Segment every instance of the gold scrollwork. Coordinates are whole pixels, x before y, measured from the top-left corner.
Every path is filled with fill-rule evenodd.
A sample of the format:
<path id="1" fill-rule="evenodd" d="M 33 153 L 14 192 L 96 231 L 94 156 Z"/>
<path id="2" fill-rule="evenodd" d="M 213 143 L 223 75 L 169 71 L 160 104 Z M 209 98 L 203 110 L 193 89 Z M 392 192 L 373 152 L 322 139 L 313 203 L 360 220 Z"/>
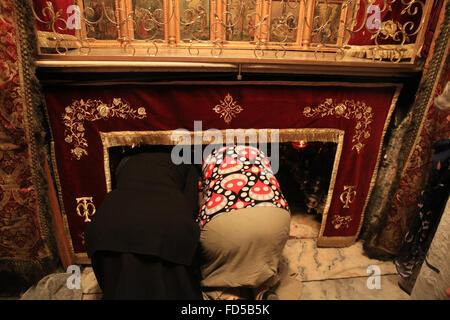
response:
<path id="1" fill-rule="evenodd" d="M 218 57 L 222 55 L 222 47 L 227 48 L 251 49 L 255 58 L 259 59 L 272 51 L 276 59 L 282 59 L 292 51 L 314 52 L 310 59 L 321 59 L 333 53 L 336 60 L 341 59 L 346 55 L 369 58 L 374 62 L 381 61 L 396 63 L 412 58 L 419 53 L 423 41 L 426 22 L 430 15 L 432 2 L 421 0 L 344 0 L 208 0 L 135 0 L 77 0 L 78 11 L 65 19 L 64 12 L 50 1 L 44 1 L 32 7 L 35 19 L 44 26 L 46 32 L 40 36 L 42 47 L 58 54 L 97 55 L 95 48 L 121 47 L 120 55 L 157 56 L 167 44 L 187 48 L 190 56 L 200 55 L 198 48 L 211 48 L 211 56 Z M 350 39 L 360 32 L 370 35 L 370 44 L 366 46 L 348 45 Z M 74 17 L 78 17 L 80 31 L 73 35 L 64 34 L 72 28 Z M 390 12 L 399 9 L 400 13 L 391 18 Z"/>
<path id="2" fill-rule="evenodd" d="M 220 114 L 220 118 L 224 117 L 224 121 L 228 124 L 232 123 L 231 122 L 233 117 L 236 117 L 237 114 L 244 110 L 240 105 L 237 105 L 230 94 L 227 94 L 227 95 L 223 101 L 221 99 L 220 104 L 216 105 L 213 109 L 216 113 Z"/>
<path id="3" fill-rule="evenodd" d="M 96 210 L 94 203 L 92 201 L 93 197 L 78 197 L 80 198 L 76 198 L 77 204 L 76 211 L 78 216 L 83 217 L 85 218 L 83 222 L 91 222 L 90 216 L 91 217 L 95 214 Z"/>
<path id="4" fill-rule="evenodd" d="M 303 115 L 307 117 L 324 117 L 331 116 L 342 117 L 346 119 L 351 119 L 355 121 L 355 133 L 352 139 L 352 143 L 354 143 L 352 150 L 355 149 L 359 153 L 364 146 L 363 141 L 371 137 L 371 124 L 373 120 L 373 108 L 360 101 L 346 100 L 340 103 L 334 103 L 332 98 L 328 98 L 323 103 L 316 107 L 305 107 L 303 110 Z"/>
<path id="5" fill-rule="evenodd" d="M 124 119 L 129 118 L 143 119 L 147 116 L 145 108 L 141 107 L 137 109 L 133 109 L 127 102 L 123 102 L 121 98 L 114 98 L 110 104 L 107 104 L 100 100 L 89 99 L 85 101 L 83 99 L 74 101 L 71 105 L 66 107 L 63 116 L 62 115 L 65 127 L 66 127 L 64 132 L 65 138 L 65 142 L 72 145 L 71 154 L 79 161 L 83 155 L 88 155 L 87 149 L 88 145 L 85 135 L 84 121 L 89 121 L 104 120 L 115 117 L 119 117 Z"/>
<path id="6" fill-rule="evenodd" d="M 45 25 L 46 32 L 39 31 L 40 35 L 38 35 L 39 40 L 47 42 L 50 47 L 51 45 L 57 54 L 64 55 L 68 52 L 70 48 L 79 48 L 81 53 L 87 44 L 90 51 L 89 43 L 74 36 L 70 36 L 63 33 L 68 30 L 68 21 L 62 17 L 63 14 L 62 9 L 55 11 L 52 1 L 46 1 L 46 6 L 41 9 L 41 14 L 42 18 L 35 12 L 34 3 L 31 7 L 35 20 Z"/>

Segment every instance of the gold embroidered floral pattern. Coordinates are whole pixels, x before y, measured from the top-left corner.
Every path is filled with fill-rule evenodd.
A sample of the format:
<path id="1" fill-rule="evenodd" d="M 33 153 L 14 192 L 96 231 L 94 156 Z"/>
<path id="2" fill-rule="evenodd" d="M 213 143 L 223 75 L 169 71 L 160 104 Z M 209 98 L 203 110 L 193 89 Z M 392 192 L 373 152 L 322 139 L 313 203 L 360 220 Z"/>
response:
<path id="1" fill-rule="evenodd" d="M 351 119 L 355 121 L 355 133 L 352 139 L 353 144 L 352 150 L 355 149 L 359 153 L 364 146 L 363 140 L 370 138 L 371 124 L 373 120 L 373 111 L 371 107 L 366 105 L 364 102 L 350 100 L 346 100 L 340 103 L 334 103 L 332 98 L 324 100 L 326 101 L 314 108 L 310 107 L 306 107 L 302 110 L 305 117 L 322 117 L 331 116 L 342 117 L 346 119 Z"/>
<path id="2" fill-rule="evenodd" d="M 334 226 L 335 229 L 338 229 L 342 227 L 347 228 L 349 227 L 349 224 L 352 219 L 350 216 L 344 216 L 336 215 L 332 218 L 331 222 Z"/>
<path id="3" fill-rule="evenodd" d="M 125 102 L 120 98 L 114 98 L 111 104 L 107 104 L 99 100 L 95 100 L 89 99 L 85 101 L 83 99 L 75 101 L 71 105 L 66 107 L 63 116 L 64 125 L 67 127 L 64 132 L 65 138 L 65 142 L 73 146 L 71 153 L 78 160 L 80 160 L 82 156 L 88 154 L 87 150 L 88 144 L 85 135 L 84 121 L 93 121 L 118 117 L 125 119 L 128 118 L 133 118 L 142 119 L 147 116 L 145 108 L 141 107 L 137 109 L 133 109 L 129 104 Z"/>
<path id="4" fill-rule="evenodd" d="M 221 115 L 221 119 L 223 117 L 225 122 L 228 124 L 231 123 L 232 118 L 237 116 L 235 115 L 237 114 L 244 110 L 240 105 L 237 105 L 230 94 L 227 94 L 227 95 L 223 101 L 220 101 L 220 104 L 215 106 L 213 109 L 215 112 Z"/>

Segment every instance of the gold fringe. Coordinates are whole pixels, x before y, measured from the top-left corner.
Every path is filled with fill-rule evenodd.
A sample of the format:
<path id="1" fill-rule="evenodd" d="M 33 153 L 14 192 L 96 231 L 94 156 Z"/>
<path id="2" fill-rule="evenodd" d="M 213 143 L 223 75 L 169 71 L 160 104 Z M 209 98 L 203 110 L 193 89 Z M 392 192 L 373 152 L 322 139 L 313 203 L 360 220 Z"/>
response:
<path id="1" fill-rule="evenodd" d="M 391 61 L 395 61 L 405 59 L 410 59 L 414 57 L 415 53 L 415 43 L 410 44 L 398 45 L 370 45 L 360 46 L 356 45 L 352 46 L 346 46 L 345 51 L 346 55 L 354 57 L 374 60 L 378 60 L 387 59 Z"/>
<path id="2" fill-rule="evenodd" d="M 311 141 L 332 142 L 343 144 L 344 131 L 336 129 L 301 128 L 299 129 L 292 128 L 290 129 L 230 129 L 218 130 L 222 135 L 222 137 L 229 137 L 232 135 L 238 141 L 244 141 L 248 142 L 246 138 L 249 138 L 249 132 L 256 133 L 258 137 L 264 133 L 267 138 L 267 143 L 272 142 L 272 137 L 274 132 L 278 132 L 277 141 L 281 143 L 303 140 Z M 151 145 L 174 145 L 178 144 L 178 140 L 174 140 L 172 136 L 175 130 L 167 131 L 127 131 L 105 132 L 100 132 L 100 137 L 103 145 L 104 163 L 104 170 L 108 193 L 112 190 L 109 155 L 108 148 L 119 146 L 128 146 L 137 145 L 141 143 Z M 205 139 L 205 133 L 208 131 L 182 131 L 187 135 L 188 133 L 190 141 L 194 141 L 194 136 L 200 135 L 202 139 L 202 144 L 211 144 L 210 140 Z M 337 167 L 332 170 L 337 170 Z"/>
<path id="3" fill-rule="evenodd" d="M 344 134 L 340 135 L 340 140 L 337 146 L 334 162 L 330 183 L 329 189 L 326 202 L 322 216 L 322 221 L 317 242 L 318 247 L 323 242 L 326 237 L 323 236 L 324 231 L 326 223 L 328 217 L 328 213 L 331 203 L 333 196 L 334 188 L 340 161 L 342 153 L 344 140 Z"/>
<path id="4" fill-rule="evenodd" d="M 344 247 L 349 246 L 354 244 L 357 238 L 357 234 L 352 236 L 346 236 L 348 237 L 340 236 L 330 237 L 324 236 L 320 237 L 317 242 L 317 246 L 320 247 Z"/>

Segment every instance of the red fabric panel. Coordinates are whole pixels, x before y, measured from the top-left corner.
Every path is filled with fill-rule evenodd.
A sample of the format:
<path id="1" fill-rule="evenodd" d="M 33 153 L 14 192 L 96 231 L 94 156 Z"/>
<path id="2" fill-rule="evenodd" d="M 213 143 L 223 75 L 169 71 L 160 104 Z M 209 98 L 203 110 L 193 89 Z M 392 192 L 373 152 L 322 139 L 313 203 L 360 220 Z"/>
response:
<path id="1" fill-rule="evenodd" d="M 100 205 L 106 193 L 102 143 L 98 132 L 129 131 L 169 130 L 181 128 L 193 131 L 194 121 L 202 120 L 202 130 L 213 128 L 221 129 L 270 128 L 333 128 L 345 130 L 344 143 L 333 197 L 323 235 L 327 237 L 356 236 L 361 220 L 361 216 L 366 200 L 377 160 L 383 131 L 395 90 L 394 86 L 378 87 L 363 87 L 332 85 L 323 86 L 305 85 L 288 86 L 282 85 L 120 85 L 99 87 L 46 87 L 45 91 L 48 111 L 55 144 L 55 154 L 62 190 L 63 203 L 68 219 L 75 252 L 84 252 L 81 235 L 86 224 L 83 218 L 76 215 L 76 197 L 92 197 L 96 208 Z M 106 103 L 111 103 L 114 98 L 120 98 L 136 109 L 145 108 L 147 115 L 144 119 L 134 119 L 117 117 L 83 122 L 85 136 L 88 142 L 87 153 L 78 160 L 71 153 L 71 145 L 65 141 L 63 115 L 67 107 L 77 100 L 99 99 Z M 355 144 L 352 140 L 356 129 L 356 121 L 335 116 L 315 117 L 306 117 L 303 113 L 304 107 L 314 108 L 331 98 L 336 104 L 348 100 L 361 101 L 372 108 L 373 120 L 370 126 L 370 137 L 364 140 L 365 145 L 359 153 L 351 147 Z M 229 94 L 243 110 L 228 124 L 212 109 Z M 345 186 L 356 186 L 357 194 L 350 208 L 344 208 L 339 198 Z M 335 215 L 350 216 L 352 220 L 348 227 L 336 229 L 331 220 Z"/>

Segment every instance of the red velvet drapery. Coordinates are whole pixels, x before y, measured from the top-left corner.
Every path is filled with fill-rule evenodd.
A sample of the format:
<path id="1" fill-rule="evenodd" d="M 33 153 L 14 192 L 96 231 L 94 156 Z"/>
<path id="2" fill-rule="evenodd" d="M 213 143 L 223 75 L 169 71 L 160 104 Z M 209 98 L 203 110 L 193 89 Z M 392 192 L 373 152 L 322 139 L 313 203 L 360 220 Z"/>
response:
<path id="1" fill-rule="evenodd" d="M 344 132 L 341 150 L 335 170 L 335 182 L 328 213 L 323 222 L 319 243 L 326 246 L 345 246 L 354 242 L 358 234 L 369 192 L 374 181 L 383 136 L 399 90 L 395 85 L 366 85 L 331 83 L 288 84 L 228 83 L 204 84 L 128 85 L 66 87 L 58 86 L 45 88 L 47 107 L 54 139 L 54 162 L 58 173 L 62 200 L 75 253 L 84 253 L 83 230 L 87 223 L 85 217 L 77 214 L 77 205 L 80 212 L 81 198 L 92 197 L 92 203 L 98 208 L 107 192 L 103 150 L 104 146 L 100 136 L 100 132 L 134 132 L 171 130 L 182 128 L 193 131 L 195 121 L 202 121 L 202 131 L 210 128 L 225 129 L 266 128 L 289 129 L 338 129 Z"/>

